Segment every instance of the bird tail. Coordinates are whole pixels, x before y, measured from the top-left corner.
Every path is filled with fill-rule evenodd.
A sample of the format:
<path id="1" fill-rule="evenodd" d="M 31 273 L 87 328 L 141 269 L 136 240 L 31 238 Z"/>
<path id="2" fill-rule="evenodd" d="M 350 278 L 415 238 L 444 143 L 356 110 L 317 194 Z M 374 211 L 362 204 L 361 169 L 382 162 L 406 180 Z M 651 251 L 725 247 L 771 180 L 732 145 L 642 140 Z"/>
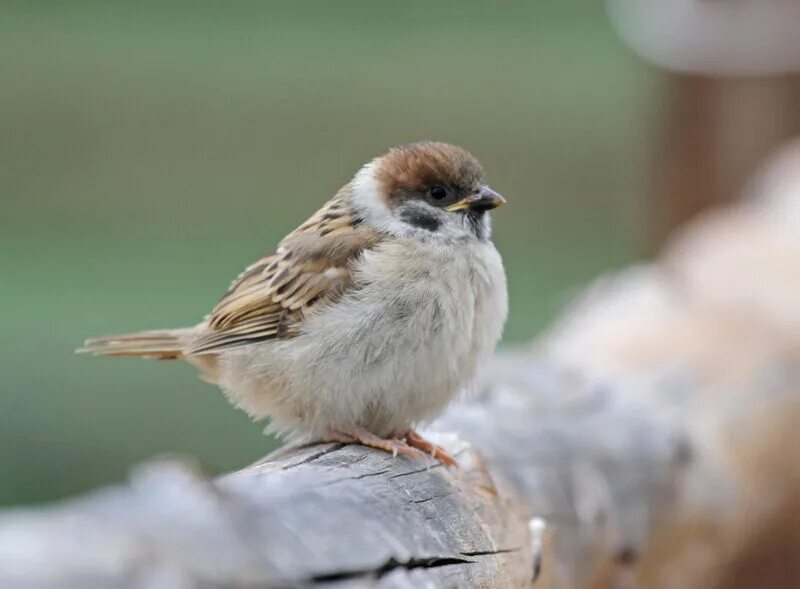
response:
<path id="1" fill-rule="evenodd" d="M 132 357 L 140 357 L 164 360 L 179 359 L 183 358 L 183 351 L 194 328 L 181 328 L 179 329 L 153 330 L 98 338 L 93 338 L 86 340 L 84 347 L 77 349 L 75 353 L 88 353 L 101 356 Z"/>

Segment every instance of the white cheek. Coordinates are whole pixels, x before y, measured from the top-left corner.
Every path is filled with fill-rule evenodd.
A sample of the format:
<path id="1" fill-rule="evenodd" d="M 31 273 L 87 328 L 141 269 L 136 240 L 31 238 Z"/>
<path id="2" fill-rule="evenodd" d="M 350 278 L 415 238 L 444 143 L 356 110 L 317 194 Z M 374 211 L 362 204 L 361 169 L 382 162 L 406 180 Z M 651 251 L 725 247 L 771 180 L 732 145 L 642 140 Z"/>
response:
<path id="1" fill-rule="evenodd" d="M 398 236 L 407 235 L 411 228 L 406 224 L 395 218 L 383 200 L 379 186 L 374 174 L 375 160 L 361 168 L 352 181 L 351 199 L 354 206 L 368 224 L 379 231 Z"/>

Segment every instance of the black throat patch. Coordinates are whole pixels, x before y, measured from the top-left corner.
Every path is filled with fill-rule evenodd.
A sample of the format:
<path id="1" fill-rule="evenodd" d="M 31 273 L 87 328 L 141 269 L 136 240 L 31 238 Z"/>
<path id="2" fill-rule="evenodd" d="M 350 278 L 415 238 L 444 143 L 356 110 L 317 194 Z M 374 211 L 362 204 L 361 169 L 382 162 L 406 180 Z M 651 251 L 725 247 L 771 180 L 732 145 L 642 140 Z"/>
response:
<path id="1" fill-rule="evenodd" d="M 485 211 L 469 211 L 465 213 L 467 221 L 473 234 L 481 241 L 485 240 L 487 237 L 487 232 L 486 215 Z"/>

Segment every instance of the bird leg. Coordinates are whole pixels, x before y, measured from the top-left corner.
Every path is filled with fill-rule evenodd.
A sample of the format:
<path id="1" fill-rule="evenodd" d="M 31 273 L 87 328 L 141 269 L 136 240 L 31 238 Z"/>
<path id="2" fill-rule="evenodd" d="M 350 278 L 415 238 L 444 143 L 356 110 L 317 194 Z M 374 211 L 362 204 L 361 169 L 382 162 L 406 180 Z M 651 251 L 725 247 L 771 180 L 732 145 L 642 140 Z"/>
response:
<path id="1" fill-rule="evenodd" d="M 332 429 L 327 432 L 323 439 L 324 442 L 333 442 L 349 444 L 358 444 L 382 450 L 390 453 L 395 457 L 398 455 L 406 456 L 413 459 L 426 458 L 425 454 L 402 439 L 396 438 L 382 438 L 362 428 L 348 428 L 344 429 Z"/>
<path id="2" fill-rule="evenodd" d="M 427 440 L 413 429 L 407 429 L 396 434 L 397 438 L 405 441 L 411 447 L 420 450 L 425 453 L 430 454 L 434 459 L 438 459 L 447 466 L 458 467 L 455 459 L 445 450 L 441 447 Z"/>

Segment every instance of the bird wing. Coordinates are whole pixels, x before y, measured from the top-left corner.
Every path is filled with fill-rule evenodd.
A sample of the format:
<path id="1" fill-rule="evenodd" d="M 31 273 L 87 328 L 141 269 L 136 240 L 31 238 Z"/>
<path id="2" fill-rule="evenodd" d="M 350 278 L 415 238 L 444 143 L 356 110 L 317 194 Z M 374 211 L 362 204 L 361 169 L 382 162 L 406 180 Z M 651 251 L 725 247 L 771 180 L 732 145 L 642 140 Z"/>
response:
<path id="1" fill-rule="evenodd" d="M 381 238 L 380 234 L 364 225 L 341 193 L 330 201 L 307 221 L 281 241 L 276 252 L 268 254 L 247 268 L 232 284 L 228 291 L 206 319 L 206 330 L 185 350 L 190 354 L 213 353 L 254 342 L 294 337 L 301 328 L 305 317 L 319 308 L 336 301 L 353 285 L 353 263 L 363 252 L 376 244 Z"/>

